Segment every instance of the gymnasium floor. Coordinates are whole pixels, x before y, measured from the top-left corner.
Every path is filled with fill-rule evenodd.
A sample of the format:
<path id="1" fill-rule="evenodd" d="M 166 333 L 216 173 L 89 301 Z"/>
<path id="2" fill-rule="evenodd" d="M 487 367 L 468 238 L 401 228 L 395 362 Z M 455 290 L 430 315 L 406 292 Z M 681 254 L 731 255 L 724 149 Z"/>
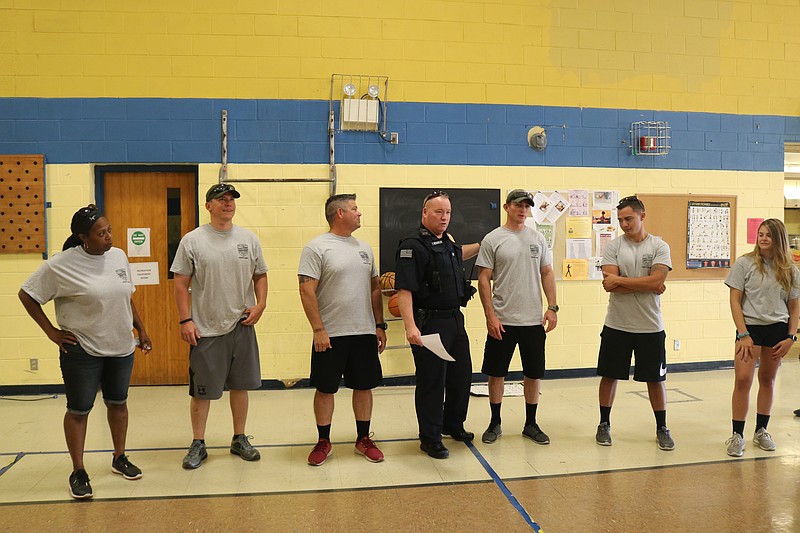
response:
<path id="1" fill-rule="evenodd" d="M 730 401 L 732 370 L 670 374 L 668 381 L 668 422 L 677 445 L 673 452 L 658 451 L 655 443 L 654 422 L 643 385 L 621 382 L 612 416 L 613 447 L 600 447 L 593 441 L 598 418 L 596 378 L 548 380 L 543 383 L 538 421 L 553 443 L 543 447 L 521 437 L 525 401 L 519 396 L 504 399 L 502 437 L 493 446 L 479 442 L 488 421 L 488 399 L 473 396 L 466 426 L 477 434 L 473 446 L 445 439 L 451 453 L 449 460 L 432 460 L 418 449 L 412 387 L 376 389 L 373 429 L 387 460 L 374 465 L 353 453 L 354 425 L 348 390 L 339 391 L 333 425 L 334 453 L 322 467 L 307 466 L 306 458 L 316 438 L 310 389 L 252 392 L 248 432 L 263 455 L 260 462 L 247 463 L 229 453 L 230 415 L 225 399 L 212 405 L 207 435 L 209 458 L 198 471 L 184 471 L 179 464 L 191 439 L 185 387 L 138 387 L 131 389 L 128 455 L 145 473 L 140 481 L 127 481 L 111 473 L 110 438 L 100 400 L 90 418 L 86 462 L 95 495 L 93 501 L 73 502 L 66 489 L 70 466 L 61 428 L 64 398 L 29 401 L 0 400 L 0 524 L 3 531 L 225 531 L 472 531 L 476 530 L 569 532 L 588 531 L 800 531 L 800 421 L 791 412 L 800 406 L 800 362 L 788 357 L 779 375 L 770 429 L 779 449 L 773 453 L 752 448 L 754 405 L 746 429 L 747 450 L 741 460 L 726 456 L 724 442 L 730 435 Z"/>

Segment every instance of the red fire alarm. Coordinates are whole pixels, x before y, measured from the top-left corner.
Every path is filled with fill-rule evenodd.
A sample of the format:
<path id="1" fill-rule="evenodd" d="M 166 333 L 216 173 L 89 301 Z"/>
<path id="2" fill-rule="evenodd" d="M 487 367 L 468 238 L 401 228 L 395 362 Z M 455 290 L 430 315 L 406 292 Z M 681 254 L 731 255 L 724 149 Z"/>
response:
<path id="1" fill-rule="evenodd" d="M 640 151 L 645 152 L 657 151 L 657 137 L 651 136 L 642 136 L 639 141 Z"/>

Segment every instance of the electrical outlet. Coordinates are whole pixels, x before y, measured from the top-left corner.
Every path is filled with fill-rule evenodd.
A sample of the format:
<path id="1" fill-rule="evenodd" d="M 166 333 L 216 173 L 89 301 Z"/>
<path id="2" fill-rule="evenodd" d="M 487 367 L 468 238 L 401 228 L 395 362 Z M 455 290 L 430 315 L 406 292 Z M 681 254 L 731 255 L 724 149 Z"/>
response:
<path id="1" fill-rule="evenodd" d="M 29 363 L 30 367 L 30 371 L 38 371 L 39 367 L 38 359 L 36 358 L 30 358 Z"/>
<path id="2" fill-rule="evenodd" d="M 399 136 L 397 132 L 391 132 L 390 135 L 390 143 L 396 145 L 399 143 Z"/>
<path id="3" fill-rule="evenodd" d="M 675 341 L 674 339 L 674 345 L 673 350 L 676 351 L 680 351 L 681 347 L 681 341 L 676 339 Z"/>

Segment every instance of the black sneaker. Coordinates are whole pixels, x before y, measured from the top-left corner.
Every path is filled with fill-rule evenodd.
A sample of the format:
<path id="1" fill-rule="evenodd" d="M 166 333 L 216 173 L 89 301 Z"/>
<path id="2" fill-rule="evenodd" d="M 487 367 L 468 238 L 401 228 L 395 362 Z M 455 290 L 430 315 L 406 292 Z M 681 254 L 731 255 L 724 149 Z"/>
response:
<path id="1" fill-rule="evenodd" d="M 493 444 L 502 434 L 501 424 L 491 424 L 491 422 L 489 426 L 482 436 L 482 443 Z"/>
<path id="2" fill-rule="evenodd" d="M 243 459 L 247 461 L 255 461 L 260 459 L 260 452 L 251 445 L 248 439 L 252 438 L 245 435 L 240 435 L 233 438 L 230 449 L 231 454 L 239 455 Z"/>
<path id="3" fill-rule="evenodd" d="M 76 499 L 85 499 L 92 498 L 93 494 L 88 475 L 84 469 L 82 469 L 72 473 L 69 478 L 69 483 L 71 496 Z"/>
<path id="4" fill-rule="evenodd" d="M 140 479 L 143 475 L 142 470 L 131 463 L 125 454 L 122 454 L 112 461 L 112 471 L 113 473 L 122 475 L 126 480 L 135 480 Z"/>
<path id="5" fill-rule="evenodd" d="M 428 455 L 433 458 L 438 459 L 445 459 L 449 457 L 449 450 L 439 441 L 427 441 L 423 440 L 420 444 L 420 449 Z"/>
<path id="6" fill-rule="evenodd" d="M 541 445 L 545 445 L 550 444 L 550 440 L 547 434 L 542 431 L 537 424 L 526 424 L 522 432 L 523 436 L 532 440 L 536 443 Z"/>
<path id="7" fill-rule="evenodd" d="M 208 455 L 206 449 L 206 445 L 198 440 L 194 440 L 188 452 L 182 462 L 183 469 L 195 469 L 200 467 L 203 460 L 207 459 Z"/>

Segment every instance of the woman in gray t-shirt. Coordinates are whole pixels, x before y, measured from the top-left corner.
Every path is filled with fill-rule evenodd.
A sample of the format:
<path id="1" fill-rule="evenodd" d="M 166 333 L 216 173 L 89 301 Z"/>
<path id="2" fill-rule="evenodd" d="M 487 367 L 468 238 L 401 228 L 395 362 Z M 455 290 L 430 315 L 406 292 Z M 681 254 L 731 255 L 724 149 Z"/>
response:
<path id="1" fill-rule="evenodd" d="M 791 260 L 786 228 L 779 219 L 767 219 L 760 224 L 754 250 L 740 257 L 734 264 L 725 282 L 730 289 L 730 305 L 733 319 L 737 329 L 735 347 L 735 384 L 732 399 L 732 437 L 726 441 L 728 456 L 741 457 L 745 449 L 744 426 L 749 407 L 749 395 L 757 364 L 759 387 L 757 405 L 756 431 L 753 442 L 763 450 L 774 451 L 777 447 L 766 430 L 772 406 L 774 382 L 782 360 L 795 342 L 800 312 L 800 273 Z"/>

